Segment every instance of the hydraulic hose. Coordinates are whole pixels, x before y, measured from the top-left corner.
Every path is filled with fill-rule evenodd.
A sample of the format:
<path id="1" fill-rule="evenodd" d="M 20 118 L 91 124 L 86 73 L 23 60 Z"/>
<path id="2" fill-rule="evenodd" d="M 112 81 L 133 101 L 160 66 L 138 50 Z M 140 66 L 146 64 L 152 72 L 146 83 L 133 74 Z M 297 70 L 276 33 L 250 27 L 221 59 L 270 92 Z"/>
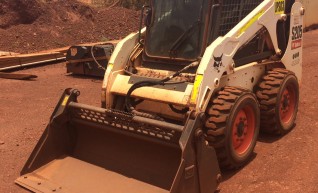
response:
<path id="1" fill-rule="evenodd" d="M 106 70 L 96 59 L 94 55 L 94 54 L 93 50 L 96 45 L 94 45 L 92 46 L 90 52 L 91 50 L 91 55 L 95 63 L 97 64 L 98 68 L 102 69 L 106 71 Z"/>
<path id="2" fill-rule="evenodd" d="M 174 82 L 176 83 L 167 82 L 178 76 L 183 72 L 189 69 L 190 68 L 198 66 L 199 62 L 196 61 L 188 65 L 182 69 L 176 72 L 172 75 L 165 78 L 161 80 L 155 81 L 141 81 L 134 84 L 131 87 L 128 91 L 126 95 L 125 102 L 126 107 L 128 111 L 136 115 L 144 117 L 153 119 L 157 119 L 162 120 L 159 116 L 147 113 L 140 112 L 136 110 L 135 109 L 131 103 L 131 95 L 133 92 L 135 90 L 139 88 L 143 87 L 159 85 L 165 86 L 163 85 L 168 84 L 176 84 L 185 83 L 183 82 Z"/>
<path id="3" fill-rule="evenodd" d="M 92 57 L 95 63 L 97 64 L 98 68 L 103 69 L 105 72 L 106 70 L 106 68 L 101 65 L 97 60 L 94 54 L 94 50 L 95 46 L 99 45 L 101 44 L 96 44 L 92 46 L 90 50 L 91 54 Z M 109 43 L 108 43 L 104 45 L 109 45 L 113 46 L 113 44 Z"/>

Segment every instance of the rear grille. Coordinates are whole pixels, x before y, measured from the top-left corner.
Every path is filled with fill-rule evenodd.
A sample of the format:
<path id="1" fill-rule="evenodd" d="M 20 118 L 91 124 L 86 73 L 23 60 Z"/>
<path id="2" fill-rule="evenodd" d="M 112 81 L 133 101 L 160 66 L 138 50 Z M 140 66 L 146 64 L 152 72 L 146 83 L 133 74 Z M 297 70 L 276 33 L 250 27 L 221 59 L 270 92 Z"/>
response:
<path id="1" fill-rule="evenodd" d="M 221 6 L 220 21 L 219 36 L 223 36 L 226 34 L 234 27 L 244 18 L 264 0 L 223 0 Z"/>

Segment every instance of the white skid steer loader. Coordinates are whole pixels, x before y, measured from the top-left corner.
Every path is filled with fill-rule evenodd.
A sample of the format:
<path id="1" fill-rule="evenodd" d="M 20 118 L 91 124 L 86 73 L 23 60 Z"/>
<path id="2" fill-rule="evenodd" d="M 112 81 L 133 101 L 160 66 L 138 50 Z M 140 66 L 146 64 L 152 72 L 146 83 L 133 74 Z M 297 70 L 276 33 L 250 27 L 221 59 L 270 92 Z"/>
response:
<path id="1" fill-rule="evenodd" d="M 118 43 L 109 61 L 102 86 L 102 108 L 85 105 L 77 102 L 79 91 L 75 89 L 66 89 L 59 102 L 44 133 L 24 167 L 16 183 L 34 192 L 64 192 L 141 193 L 163 192 L 178 193 L 211 193 L 216 190 L 221 180 L 220 168 L 233 169 L 240 167 L 247 163 L 252 156 L 259 130 L 276 134 L 286 134 L 294 127 L 298 106 L 302 66 L 302 40 L 304 8 L 301 3 L 290 0 L 150 0 L 149 6 L 145 6 L 142 11 L 139 33 L 131 34 Z M 143 21 L 146 27 L 141 30 Z"/>

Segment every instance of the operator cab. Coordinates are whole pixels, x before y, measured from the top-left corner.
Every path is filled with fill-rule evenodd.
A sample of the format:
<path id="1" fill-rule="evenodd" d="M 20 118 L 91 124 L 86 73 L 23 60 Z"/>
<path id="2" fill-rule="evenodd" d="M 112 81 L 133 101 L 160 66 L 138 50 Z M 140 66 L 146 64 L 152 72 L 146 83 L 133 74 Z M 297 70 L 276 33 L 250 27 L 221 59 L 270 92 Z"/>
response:
<path id="1" fill-rule="evenodd" d="M 150 0 L 150 4 L 145 19 L 146 33 L 142 40 L 144 48 L 142 58 L 143 65 L 156 63 L 165 64 L 188 64 L 194 61 L 199 61 L 205 51 L 207 46 L 211 44 L 215 39 L 226 34 L 264 0 L 246 0 L 242 3 L 243 0 L 158 0 Z M 238 53 L 237 59 L 241 59 L 245 56 L 250 56 L 264 51 L 268 51 L 268 45 L 259 49 L 258 44 L 260 39 L 261 33 L 249 41 L 254 45 L 246 45 L 247 49 L 242 48 Z M 264 56 L 268 57 L 273 53 L 269 53 Z M 253 60 L 262 58 L 255 56 Z M 152 65 L 149 68 L 157 68 Z M 244 62 L 251 62 L 244 59 Z"/>
<path id="2" fill-rule="evenodd" d="M 204 40 L 205 24 L 208 21 L 209 9 L 207 4 L 208 0 L 151 0 L 151 22 L 147 24 L 147 29 L 145 41 L 145 55 L 151 58 L 171 59 L 178 60 L 196 60 L 202 54 Z"/>

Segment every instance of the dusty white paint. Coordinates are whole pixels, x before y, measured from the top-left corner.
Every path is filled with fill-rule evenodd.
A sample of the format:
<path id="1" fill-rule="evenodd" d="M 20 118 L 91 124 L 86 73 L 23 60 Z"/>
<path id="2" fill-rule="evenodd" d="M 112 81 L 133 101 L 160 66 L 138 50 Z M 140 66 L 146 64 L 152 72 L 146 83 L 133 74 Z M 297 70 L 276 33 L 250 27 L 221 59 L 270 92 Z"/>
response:
<path id="1" fill-rule="evenodd" d="M 306 27 L 308 27 L 314 24 L 318 24 L 318 12 L 317 14 L 318 6 L 318 0 L 296 0 L 300 2 L 305 6 L 306 12 L 304 22 Z"/>

